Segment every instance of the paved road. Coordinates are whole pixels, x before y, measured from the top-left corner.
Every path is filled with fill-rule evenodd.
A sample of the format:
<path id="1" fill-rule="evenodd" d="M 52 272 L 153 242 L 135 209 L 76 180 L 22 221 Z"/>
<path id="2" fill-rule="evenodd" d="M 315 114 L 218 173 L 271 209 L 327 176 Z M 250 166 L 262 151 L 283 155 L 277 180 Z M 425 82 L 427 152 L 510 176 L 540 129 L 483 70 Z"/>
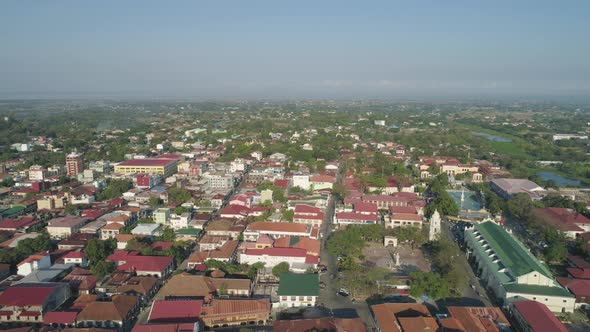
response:
<path id="1" fill-rule="evenodd" d="M 365 323 L 370 331 L 374 330 L 375 325 L 369 308 L 366 302 L 360 301 L 353 303 L 349 297 L 343 297 L 336 294 L 339 288 L 337 284 L 337 261 L 335 257 L 328 252 L 325 247 L 327 241 L 333 229 L 333 218 L 335 211 L 335 203 L 333 198 L 331 198 L 326 209 L 325 215 L 325 219 L 322 225 L 321 230 L 323 237 L 321 245 L 321 253 L 320 258 L 321 264 L 325 264 L 328 268 L 328 272 L 320 274 L 320 280 L 326 284 L 325 288 L 320 290 L 320 298 L 319 302 L 326 308 L 325 313 L 330 316 L 341 318 L 351 318 L 360 317 Z M 337 177 L 337 182 L 340 182 L 340 172 Z M 329 278 L 332 274 L 336 275 L 335 279 Z"/>
<path id="2" fill-rule="evenodd" d="M 456 258 L 459 262 L 464 275 L 467 277 L 467 283 L 461 291 L 463 298 L 457 301 L 462 302 L 456 304 L 470 304 L 471 301 L 473 305 L 493 306 L 486 293 L 485 289 L 481 284 L 479 280 L 475 275 L 471 267 L 468 262 L 465 254 L 461 254 Z M 452 242 L 457 242 L 457 240 L 450 229 L 452 223 L 448 221 L 442 221 L 442 231 Z M 446 305 L 455 305 L 454 300 L 447 301 Z"/>

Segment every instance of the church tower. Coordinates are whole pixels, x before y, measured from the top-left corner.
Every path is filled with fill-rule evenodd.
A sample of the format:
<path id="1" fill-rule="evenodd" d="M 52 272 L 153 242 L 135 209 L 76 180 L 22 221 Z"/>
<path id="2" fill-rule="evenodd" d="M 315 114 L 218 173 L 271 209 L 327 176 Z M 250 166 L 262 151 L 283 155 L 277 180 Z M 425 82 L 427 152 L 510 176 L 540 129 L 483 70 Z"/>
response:
<path id="1" fill-rule="evenodd" d="M 441 233 L 441 218 L 439 213 L 436 209 L 430 219 L 429 232 L 429 240 L 431 241 L 435 240 L 436 236 Z"/>

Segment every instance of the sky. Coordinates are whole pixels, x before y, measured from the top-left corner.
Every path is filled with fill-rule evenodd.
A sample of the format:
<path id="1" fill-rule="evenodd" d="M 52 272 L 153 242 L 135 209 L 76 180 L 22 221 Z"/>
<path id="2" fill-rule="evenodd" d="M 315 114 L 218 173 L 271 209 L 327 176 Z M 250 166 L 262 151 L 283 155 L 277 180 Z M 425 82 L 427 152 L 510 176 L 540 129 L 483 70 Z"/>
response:
<path id="1" fill-rule="evenodd" d="M 515 97 L 590 96 L 590 1 L 547 1 L 543 0 L 493 1 L 414 0 L 410 1 L 233 1 L 109 1 L 47 1 L 5 0 L 0 3 L 0 98 L 189 98 L 206 99 L 229 98 L 324 98 L 363 99 L 430 98 Z"/>

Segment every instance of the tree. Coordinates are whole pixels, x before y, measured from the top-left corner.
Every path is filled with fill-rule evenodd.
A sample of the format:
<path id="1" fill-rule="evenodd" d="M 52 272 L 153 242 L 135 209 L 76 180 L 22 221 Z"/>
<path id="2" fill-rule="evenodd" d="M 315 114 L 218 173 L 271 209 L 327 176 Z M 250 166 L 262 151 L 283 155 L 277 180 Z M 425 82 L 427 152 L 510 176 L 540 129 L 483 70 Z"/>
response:
<path id="1" fill-rule="evenodd" d="M 550 194 L 542 198 L 541 202 L 543 203 L 545 207 L 556 207 L 563 208 L 574 209 L 574 201 L 567 197 L 562 196 L 558 194 Z"/>
<path id="2" fill-rule="evenodd" d="M 283 210 L 282 213 L 282 217 L 286 220 L 290 222 L 292 222 L 294 217 L 294 210 Z"/>
<path id="3" fill-rule="evenodd" d="M 148 201 L 148 205 L 152 208 L 155 208 L 160 206 L 161 205 L 161 201 L 159 197 L 153 196 L 151 196 Z"/>
<path id="4" fill-rule="evenodd" d="M 263 269 L 265 265 L 265 263 L 263 262 L 258 262 L 249 266 L 248 271 L 248 276 L 250 279 L 254 279 L 256 277 L 258 270 Z"/>
<path id="5" fill-rule="evenodd" d="M 189 209 L 185 207 L 181 206 L 177 206 L 173 211 L 174 214 L 180 215 L 184 213 L 189 212 Z"/>
<path id="6" fill-rule="evenodd" d="M 69 204 L 64 207 L 64 213 L 70 215 L 77 215 L 78 211 L 77 205 Z"/>
<path id="7" fill-rule="evenodd" d="M 100 278 L 104 277 L 105 275 L 109 274 L 114 271 L 116 265 L 112 262 L 108 262 L 103 260 L 104 261 L 98 261 L 96 264 L 92 265 L 90 269 L 92 273 Z"/>
<path id="8" fill-rule="evenodd" d="M 180 204 L 184 203 L 188 201 L 192 198 L 192 196 L 191 192 L 184 188 L 179 188 L 173 187 L 175 188 L 170 188 L 168 191 L 168 200 L 173 203 Z"/>
<path id="9" fill-rule="evenodd" d="M 132 181 L 125 179 L 110 179 L 107 186 L 104 190 L 100 192 L 98 196 L 100 200 L 107 200 L 119 197 L 124 193 L 133 187 Z"/>
<path id="10" fill-rule="evenodd" d="M 449 287 L 448 282 L 437 273 L 433 272 L 429 272 L 415 271 L 410 274 L 411 279 L 410 284 L 410 294 L 415 297 L 419 297 L 423 295 L 427 295 L 435 300 L 444 298 L 449 295 Z"/>
<path id="11" fill-rule="evenodd" d="M 289 263 L 287 262 L 281 262 L 272 268 L 272 274 L 276 277 L 280 277 L 280 274 L 289 272 Z"/>
<path id="12" fill-rule="evenodd" d="M 162 234 L 158 237 L 158 241 L 171 242 L 175 240 L 175 233 L 173 229 L 169 227 L 166 227 L 162 232 Z"/>
<path id="13" fill-rule="evenodd" d="M 92 266 L 99 263 L 99 262 L 104 261 L 107 257 L 113 253 L 116 247 L 116 240 L 112 239 L 107 240 L 91 239 L 86 246 L 84 250 L 84 254 L 89 261 L 89 264 Z"/>
<path id="14" fill-rule="evenodd" d="M 517 193 L 510 198 L 507 202 L 507 210 L 509 214 L 516 218 L 526 222 L 528 221 L 531 214 L 532 209 L 533 205 L 532 201 L 529 195 L 525 193 Z"/>

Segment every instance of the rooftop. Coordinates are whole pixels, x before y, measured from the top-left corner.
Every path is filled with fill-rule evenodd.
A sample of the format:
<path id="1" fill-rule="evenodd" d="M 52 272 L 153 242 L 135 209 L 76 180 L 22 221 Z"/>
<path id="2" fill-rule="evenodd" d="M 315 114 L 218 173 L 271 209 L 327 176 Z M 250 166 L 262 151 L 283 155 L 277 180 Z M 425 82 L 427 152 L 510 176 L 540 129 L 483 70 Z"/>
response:
<path id="1" fill-rule="evenodd" d="M 302 274 L 290 273 L 282 273 L 280 279 L 279 288 L 277 292 L 278 295 L 301 296 L 319 296 L 319 279 L 317 274 L 312 274 L 306 273 Z"/>
<path id="2" fill-rule="evenodd" d="M 512 303 L 512 304 L 528 324 L 533 332 L 567 332 L 568 330 L 544 304 L 536 301 L 520 301 Z"/>
<path id="3" fill-rule="evenodd" d="M 533 271 L 536 271 L 552 279 L 550 271 L 528 252 L 521 243 L 499 225 L 490 221 L 486 221 L 475 226 L 475 228 L 483 237 L 500 259 L 502 264 L 508 268 L 516 276 L 524 275 Z"/>
<path id="4" fill-rule="evenodd" d="M 202 310 L 203 300 L 182 300 L 172 301 L 160 300 L 158 301 L 154 301 L 149 314 L 148 322 L 152 323 L 157 322 L 171 322 L 178 323 L 197 322 Z"/>

